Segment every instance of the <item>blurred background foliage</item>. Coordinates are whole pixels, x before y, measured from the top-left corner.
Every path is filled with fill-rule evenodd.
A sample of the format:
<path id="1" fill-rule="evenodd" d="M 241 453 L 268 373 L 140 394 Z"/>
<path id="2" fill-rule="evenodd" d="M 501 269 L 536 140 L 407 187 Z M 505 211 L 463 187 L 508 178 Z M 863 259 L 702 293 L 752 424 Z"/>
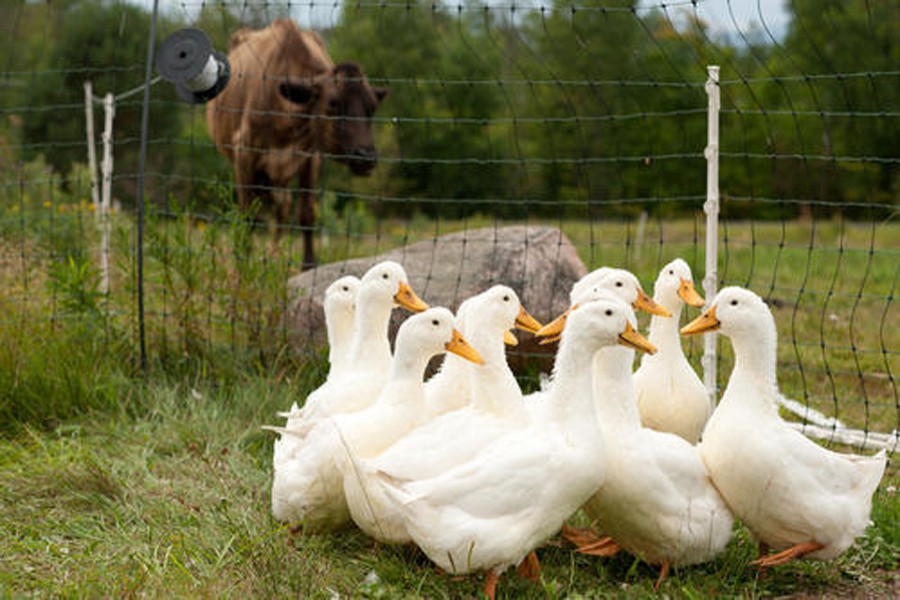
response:
<path id="1" fill-rule="evenodd" d="M 708 64 L 722 65 L 722 191 L 726 217 L 780 218 L 805 214 L 804 200 L 834 202 L 833 210 L 854 216 L 854 203 L 896 204 L 900 193 L 900 74 L 900 5 L 890 2 L 790 0 L 784 4 L 790 20 L 785 31 L 772 33 L 764 24 L 728 35 L 714 34 L 690 2 L 661 5 L 630 0 L 587 1 L 576 5 L 557 0 L 536 8 L 416 1 L 401 3 L 345 2 L 313 24 L 326 40 L 334 61 L 357 60 L 374 83 L 392 89 L 376 116 L 375 132 L 382 161 L 373 177 L 358 180 L 337 164 L 327 164 L 322 186 L 335 194 L 337 211 L 362 199 L 375 217 L 415 212 L 454 219 L 479 213 L 501 218 L 630 216 L 645 211 L 667 215 L 686 211 L 686 203 L 665 201 L 705 194 L 706 95 L 703 88 Z M 23 177 L 38 170 L 63 179 L 60 193 L 71 193 L 73 164 L 86 162 L 83 81 L 92 80 L 95 94 L 126 92 L 143 83 L 151 4 L 84 0 L 36 2 L 1 0 L 0 15 L 0 199 L 20 196 Z M 231 178 L 229 167 L 208 141 L 203 107 L 181 104 L 168 83 L 153 86 L 146 191 L 157 206 L 186 205 L 212 212 L 220 202 L 220 185 Z M 260 27 L 277 17 L 293 15 L 290 2 L 161 3 L 158 40 L 184 25 L 200 27 L 223 52 L 231 33 L 240 26 Z M 141 94 L 117 103 L 115 133 L 115 194 L 127 209 L 133 200 L 140 132 Z M 755 201 L 773 198 L 790 200 L 789 206 Z M 95 116 L 99 138 L 103 113 L 97 108 Z"/>

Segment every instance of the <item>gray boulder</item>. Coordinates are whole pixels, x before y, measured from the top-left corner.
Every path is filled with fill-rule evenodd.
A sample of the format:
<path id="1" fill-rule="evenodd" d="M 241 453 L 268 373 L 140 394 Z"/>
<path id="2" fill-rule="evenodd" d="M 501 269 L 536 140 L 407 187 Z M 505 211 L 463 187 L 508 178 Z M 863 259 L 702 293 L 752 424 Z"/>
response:
<path id="1" fill-rule="evenodd" d="M 512 226 L 463 231 L 394 249 L 377 256 L 355 259 L 324 265 L 291 278 L 287 284 L 294 300 L 288 312 L 287 322 L 292 343 L 297 352 L 307 352 L 325 343 L 324 317 L 321 304 L 324 290 L 334 279 L 349 274 L 360 276 L 370 267 L 383 260 L 393 260 L 403 265 L 415 292 L 431 306 L 444 306 L 454 311 L 462 301 L 496 284 L 507 285 L 516 291 L 528 311 L 543 324 L 568 308 L 568 293 L 573 283 L 586 274 L 587 270 L 569 239 L 556 227 Z M 521 344 L 508 352 L 512 367 L 519 372 L 535 359 L 540 369 L 546 369 L 555 346 L 538 346 L 528 332 L 516 332 Z M 391 331 L 392 340 L 397 327 L 408 315 L 403 309 L 394 310 Z"/>

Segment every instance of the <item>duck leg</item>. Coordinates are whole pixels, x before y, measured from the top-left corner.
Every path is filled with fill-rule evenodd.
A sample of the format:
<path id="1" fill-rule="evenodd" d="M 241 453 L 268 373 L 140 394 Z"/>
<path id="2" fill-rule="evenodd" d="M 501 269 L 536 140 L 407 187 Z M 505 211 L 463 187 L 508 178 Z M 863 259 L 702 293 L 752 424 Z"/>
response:
<path id="1" fill-rule="evenodd" d="M 666 577 L 669 571 L 670 565 L 669 561 L 663 561 L 660 569 L 660 573 L 658 578 L 654 586 L 654 591 L 658 591 L 659 588 L 662 582 Z"/>
<path id="2" fill-rule="evenodd" d="M 496 587 L 499 579 L 499 577 L 495 570 L 491 567 L 486 573 L 485 577 L 484 592 L 489 600 L 495 600 Z"/>
<path id="3" fill-rule="evenodd" d="M 808 542 L 797 544 L 787 549 L 780 552 L 762 557 L 749 564 L 758 566 L 762 569 L 781 565 L 815 551 L 822 549 L 824 546 L 816 542 Z"/>
<path id="4" fill-rule="evenodd" d="M 593 543 L 578 547 L 578 552 L 584 554 L 607 557 L 615 555 L 621 548 L 619 544 L 609 536 L 604 536 Z"/>
<path id="5" fill-rule="evenodd" d="M 517 567 L 517 571 L 519 575 L 535 583 L 539 582 L 541 574 L 540 566 L 538 558 L 535 552 L 533 551 L 527 555 Z"/>

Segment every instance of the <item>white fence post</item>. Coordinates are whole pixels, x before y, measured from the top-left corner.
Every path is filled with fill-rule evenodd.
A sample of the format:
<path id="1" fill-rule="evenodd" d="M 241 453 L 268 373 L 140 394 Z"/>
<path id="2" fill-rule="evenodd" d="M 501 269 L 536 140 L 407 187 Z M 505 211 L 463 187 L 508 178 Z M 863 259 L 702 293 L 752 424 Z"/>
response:
<path id="1" fill-rule="evenodd" d="M 115 100 L 112 93 L 107 93 L 103 99 L 105 122 L 102 136 L 103 146 L 103 157 L 101 165 L 102 175 L 102 191 L 100 204 L 98 208 L 101 230 L 101 241 L 100 262 L 101 276 L 100 291 L 104 294 L 108 293 L 109 289 L 110 210 L 111 200 L 111 185 L 113 169 L 113 123 L 115 112 Z"/>
<path id="2" fill-rule="evenodd" d="M 704 152 L 707 163 L 707 189 L 704 210 L 706 217 L 706 234 L 705 275 L 703 281 L 704 292 L 708 301 L 713 299 L 717 290 L 718 230 L 719 200 L 719 115 L 720 105 L 719 66 L 707 66 L 708 76 L 705 87 L 708 98 L 708 141 Z M 717 363 L 716 350 L 717 334 L 709 333 L 704 336 L 704 353 L 702 359 L 705 386 L 709 395 L 711 407 L 715 407 L 717 395 Z"/>
<path id="3" fill-rule="evenodd" d="M 97 163 L 96 156 L 94 118 L 93 104 L 94 100 L 92 90 L 92 82 L 88 80 L 84 82 L 85 100 L 86 122 L 86 130 L 91 192 L 91 199 L 96 215 L 99 208 L 99 195 L 97 175 Z"/>

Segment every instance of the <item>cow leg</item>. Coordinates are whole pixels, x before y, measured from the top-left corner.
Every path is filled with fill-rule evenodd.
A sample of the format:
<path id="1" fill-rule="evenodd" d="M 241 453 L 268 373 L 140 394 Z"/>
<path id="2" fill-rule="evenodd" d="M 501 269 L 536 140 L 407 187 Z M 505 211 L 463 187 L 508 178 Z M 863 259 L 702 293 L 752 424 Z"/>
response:
<path id="1" fill-rule="evenodd" d="M 244 215 L 249 215 L 253 207 L 253 200 L 258 199 L 257 209 L 254 213 L 254 222 L 259 223 L 265 221 L 261 208 L 272 202 L 273 198 L 270 189 L 272 185 L 271 180 L 260 160 L 260 153 L 245 149 L 252 147 L 249 141 L 250 137 L 247 132 L 248 127 L 245 123 L 233 136 L 234 151 L 233 156 L 233 167 L 240 211 Z"/>
<path id="2" fill-rule="evenodd" d="M 274 207 L 277 225 L 275 232 L 275 237 L 276 241 L 280 239 L 283 227 L 291 224 L 292 206 L 292 199 L 290 189 L 285 187 L 278 187 L 273 190 L 272 195 L 273 195 Z"/>
<path id="3" fill-rule="evenodd" d="M 301 227 L 303 239 L 303 259 L 302 270 L 308 270 L 316 267 L 316 261 L 314 251 L 313 236 L 315 224 L 315 209 L 316 201 L 315 190 L 317 185 L 321 161 L 320 157 L 316 155 L 302 165 L 299 175 L 300 196 L 297 205 L 297 219 Z"/>
<path id="4" fill-rule="evenodd" d="M 237 191 L 239 205 L 241 212 L 245 214 L 249 211 L 254 192 L 252 187 L 254 182 L 254 166 L 247 160 L 242 158 L 240 153 L 236 153 L 234 162 L 235 184 Z"/>
<path id="5" fill-rule="evenodd" d="M 302 268 L 305 270 L 311 269 L 316 267 L 316 261 L 314 251 L 313 237 L 315 222 L 315 204 L 316 200 L 315 195 L 311 192 L 303 192 L 299 200 L 299 219 L 302 231 L 304 256 Z"/>
<path id="6" fill-rule="evenodd" d="M 245 214 L 249 211 L 254 192 L 253 187 L 257 167 L 255 158 L 253 154 L 244 150 L 248 127 L 245 124 L 234 133 L 231 140 L 233 148 L 232 164 L 234 173 L 240 210 Z"/>

